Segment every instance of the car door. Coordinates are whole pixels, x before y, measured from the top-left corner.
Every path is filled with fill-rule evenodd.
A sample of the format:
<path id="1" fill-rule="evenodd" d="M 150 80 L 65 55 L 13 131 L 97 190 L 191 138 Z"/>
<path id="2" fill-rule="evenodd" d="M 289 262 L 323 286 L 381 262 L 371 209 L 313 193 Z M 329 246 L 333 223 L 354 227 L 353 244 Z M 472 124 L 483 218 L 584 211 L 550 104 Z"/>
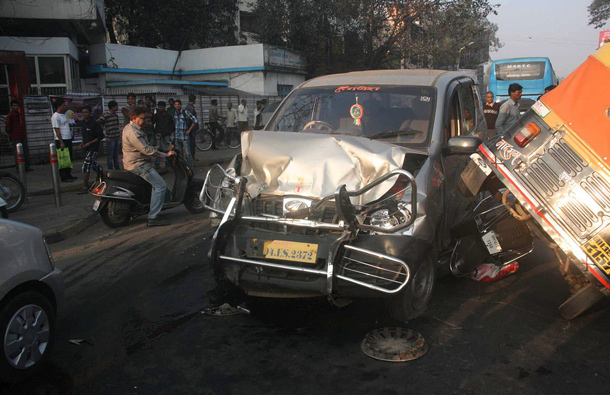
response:
<path id="1" fill-rule="evenodd" d="M 459 84 L 450 85 L 447 93 L 448 101 L 448 109 L 445 113 L 445 130 L 443 144 L 447 144 L 451 137 L 475 134 L 480 123 L 476 111 L 476 104 L 472 81 L 468 79 L 459 80 Z M 471 200 L 466 198 L 458 191 L 458 181 L 470 158 L 466 155 L 449 155 L 443 154 L 442 161 L 445 176 L 443 188 L 445 213 L 443 227 L 443 246 L 448 245 L 450 241 L 449 232 L 454 225 L 468 216 L 468 208 Z"/>

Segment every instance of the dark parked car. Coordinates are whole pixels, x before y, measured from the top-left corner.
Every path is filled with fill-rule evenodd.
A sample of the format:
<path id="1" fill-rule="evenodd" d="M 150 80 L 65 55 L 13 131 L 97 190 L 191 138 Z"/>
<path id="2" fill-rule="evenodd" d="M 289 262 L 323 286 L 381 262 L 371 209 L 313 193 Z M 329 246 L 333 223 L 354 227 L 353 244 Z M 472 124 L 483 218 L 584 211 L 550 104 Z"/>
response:
<path id="1" fill-rule="evenodd" d="M 336 302 L 341 298 L 384 297 L 393 316 L 405 321 L 423 313 L 430 298 L 440 255 L 456 248 L 449 231 L 468 214 L 466 209 L 471 201 L 457 192 L 457 178 L 487 131 L 475 82 L 465 73 L 427 70 L 392 70 L 357 72 L 320 77 L 303 83 L 283 101 L 264 130 L 247 132 L 241 152 L 225 170 L 216 166 L 208 175 L 201 197 L 205 205 L 215 213 L 220 223 L 212 242 L 209 255 L 217 281 L 231 283 L 252 296 L 284 298 L 322 296 Z"/>
<path id="2" fill-rule="evenodd" d="M 0 303 L 0 332 L 2 341 L 0 345 L 0 381 L 15 382 L 24 380 L 40 367 L 49 356 L 54 340 L 55 318 L 63 296 L 63 282 L 60 270 L 54 267 L 50 252 L 44 242 L 42 232 L 35 227 L 8 220 L 0 219 Z"/>

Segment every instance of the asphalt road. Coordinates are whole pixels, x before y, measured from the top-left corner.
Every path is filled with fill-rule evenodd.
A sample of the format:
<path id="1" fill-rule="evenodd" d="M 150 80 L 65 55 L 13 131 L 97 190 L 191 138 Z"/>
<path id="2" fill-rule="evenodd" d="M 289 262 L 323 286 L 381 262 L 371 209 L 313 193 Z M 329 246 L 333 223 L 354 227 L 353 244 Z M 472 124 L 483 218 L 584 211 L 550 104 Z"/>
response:
<path id="1" fill-rule="evenodd" d="M 147 228 L 142 217 L 121 230 L 109 230 L 100 222 L 78 236 L 51 246 L 57 265 L 65 272 L 66 302 L 58 320 L 57 339 L 50 366 L 25 384 L 1 388 L 0 394 L 406 394 L 555 394 L 606 393 L 610 380 L 607 370 L 610 312 L 606 305 L 570 323 L 561 318 L 556 308 L 570 295 L 550 251 L 541 246 L 523 261 L 518 273 L 493 284 L 481 284 L 467 279 L 445 278 L 438 280 L 427 314 L 405 325 L 391 320 L 378 300 L 359 301 L 339 310 L 324 301 L 283 301 L 251 305 L 252 313 L 226 317 L 212 317 L 200 313 L 209 301 L 206 294 L 214 286 L 206 259 L 210 228 L 205 214 L 191 215 L 183 207 L 163 213 L 174 225 L 163 228 Z M 370 330 L 399 325 L 421 332 L 431 348 L 426 356 L 416 361 L 396 364 L 372 360 L 360 351 L 360 342 Z M 75 339 L 86 340 L 80 346 L 69 343 Z"/>

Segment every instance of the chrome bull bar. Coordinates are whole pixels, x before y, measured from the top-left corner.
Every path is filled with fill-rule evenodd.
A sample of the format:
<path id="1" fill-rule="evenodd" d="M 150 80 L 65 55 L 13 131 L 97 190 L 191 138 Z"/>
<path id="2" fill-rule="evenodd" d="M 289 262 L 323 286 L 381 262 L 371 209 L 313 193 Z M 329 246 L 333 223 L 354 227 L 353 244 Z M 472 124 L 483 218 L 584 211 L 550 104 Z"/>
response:
<path id="1" fill-rule="evenodd" d="M 344 245 L 346 249 L 354 250 L 364 254 L 391 261 L 401 266 L 401 271 L 394 271 L 387 269 L 377 267 L 376 269 L 392 272 L 396 274 L 396 278 L 404 277 L 399 280 L 395 280 L 389 279 L 354 269 L 346 269 L 344 266 L 344 274 L 340 274 L 334 271 L 335 264 L 330 260 L 336 258 L 336 254 L 332 248 L 328 263 L 326 270 L 304 268 L 257 260 L 220 255 L 219 259 L 247 265 L 272 268 L 295 272 L 313 274 L 328 278 L 326 290 L 329 296 L 333 294 L 333 277 L 345 281 L 376 291 L 388 294 L 394 294 L 399 292 L 407 285 L 411 278 L 411 272 L 409 266 L 402 260 L 380 253 L 348 245 Z M 384 280 L 397 286 L 392 288 L 376 285 L 362 281 L 362 280 L 349 277 L 350 273 L 355 273 L 361 276 L 369 277 L 379 280 Z M 359 261 L 360 265 L 371 267 L 374 266 L 365 262 Z"/>
<path id="2" fill-rule="evenodd" d="M 222 216 L 222 220 L 212 239 L 214 243 L 222 227 L 233 217 L 245 222 L 271 223 L 293 227 L 330 230 L 342 232 L 341 236 L 332 244 L 325 269 L 311 269 L 264 261 L 229 256 L 220 254 L 218 259 L 241 264 L 271 268 L 295 272 L 307 273 L 326 277 L 326 292 L 329 297 L 333 295 L 334 278 L 386 294 L 394 294 L 400 292 L 409 282 L 411 278 L 411 272 L 407 263 L 400 259 L 377 252 L 348 245 L 343 245 L 346 250 L 355 251 L 368 256 L 391 262 L 400 268 L 396 270 L 385 269 L 377 265 L 360 260 L 351 259 L 349 268 L 337 261 L 340 248 L 346 241 L 354 237 L 354 227 L 350 224 L 343 220 L 335 224 L 296 218 L 289 218 L 246 216 L 241 216 L 241 207 L 246 191 L 245 187 L 246 179 L 226 172 L 220 165 L 215 165 L 207 174 L 199 197 L 205 208 Z M 401 169 L 391 171 L 356 191 L 343 191 L 349 197 L 361 195 L 392 177 L 403 175 L 411 182 L 411 190 L 412 214 L 411 219 L 403 224 L 398 230 L 403 229 L 413 224 L 417 215 L 417 190 L 414 178 L 409 172 Z M 337 193 L 320 200 L 310 208 L 314 210 L 327 201 L 335 199 L 338 207 L 340 186 Z M 366 272 L 366 268 L 376 270 L 392 272 L 395 278 L 391 279 Z M 220 185 L 214 185 L 212 181 L 212 171 L 220 171 L 221 178 Z M 217 206 L 223 198 L 229 200 L 225 210 Z M 379 285 L 371 283 L 379 280 L 387 282 L 389 284 Z M 216 188 L 216 195 L 212 196 L 209 189 Z M 363 277 L 372 279 L 370 283 L 363 281 Z M 343 269 L 341 274 L 337 272 L 336 267 Z M 366 229 L 372 229 L 372 226 L 361 226 Z"/>

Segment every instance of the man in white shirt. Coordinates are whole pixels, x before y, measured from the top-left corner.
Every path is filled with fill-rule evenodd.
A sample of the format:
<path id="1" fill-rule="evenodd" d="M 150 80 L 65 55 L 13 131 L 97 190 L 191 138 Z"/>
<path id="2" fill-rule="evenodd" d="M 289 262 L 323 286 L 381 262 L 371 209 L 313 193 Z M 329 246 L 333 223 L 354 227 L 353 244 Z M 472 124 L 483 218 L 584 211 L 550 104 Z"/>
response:
<path id="1" fill-rule="evenodd" d="M 236 129 L 237 125 L 236 123 L 237 121 L 237 113 L 235 109 L 233 109 L 233 105 L 230 101 L 227 105 L 226 122 L 227 129 Z"/>
<path id="2" fill-rule="evenodd" d="M 53 129 L 55 137 L 55 144 L 58 150 L 68 149 L 70 160 L 72 160 L 72 134 L 69 126 L 69 122 L 65 115 L 68 108 L 64 101 L 61 99 L 57 99 L 54 104 L 56 110 L 51 119 Z M 59 169 L 61 181 L 66 182 L 74 182 L 72 181 L 78 178 L 71 175 L 71 168 Z"/>
<path id="3" fill-rule="evenodd" d="M 248 130 L 248 114 L 247 103 L 245 99 L 243 99 L 238 107 L 237 113 L 237 118 L 240 132 L 242 132 Z"/>

